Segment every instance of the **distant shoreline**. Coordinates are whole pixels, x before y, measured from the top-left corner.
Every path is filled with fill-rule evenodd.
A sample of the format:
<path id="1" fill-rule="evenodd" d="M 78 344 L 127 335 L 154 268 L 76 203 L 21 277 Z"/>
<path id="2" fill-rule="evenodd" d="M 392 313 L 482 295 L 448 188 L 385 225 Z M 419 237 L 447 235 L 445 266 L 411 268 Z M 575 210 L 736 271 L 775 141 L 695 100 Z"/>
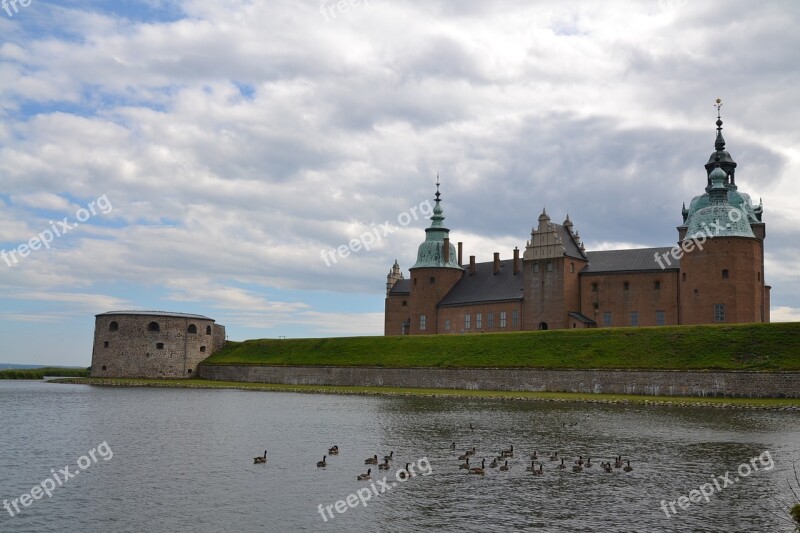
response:
<path id="1" fill-rule="evenodd" d="M 80 384 L 98 386 L 184 388 L 199 389 L 227 389 L 257 391 L 326 394 L 400 396 L 434 397 L 441 398 L 466 398 L 533 401 L 568 402 L 603 404 L 622 404 L 683 407 L 702 407 L 767 410 L 800 411 L 800 399 L 720 398 L 598 394 L 504 391 L 448 389 L 424 389 L 377 387 L 353 387 L 314 385 L 291 385 L 260 383 L 228 382 L 196 379 L 165 379 L 107 378 L 63 378 L 50 382 L 61 384 Z"/>

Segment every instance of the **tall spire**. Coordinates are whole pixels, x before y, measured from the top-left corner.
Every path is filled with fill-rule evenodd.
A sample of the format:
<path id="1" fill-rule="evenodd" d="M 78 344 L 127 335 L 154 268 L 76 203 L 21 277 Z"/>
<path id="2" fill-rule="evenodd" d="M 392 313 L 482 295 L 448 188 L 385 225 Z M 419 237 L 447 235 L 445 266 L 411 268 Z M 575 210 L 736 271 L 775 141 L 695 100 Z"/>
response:
<path id="1" fill-rule="evenodd" d="M 721 151 L 725 149 L 725 141 L 722 135 L 722 123 L 720 111 L 722 104 L 721 98 L 717 98 L 715 104 L 718 112 L 716 124 L 717 128 L 717 135 L 715 143 L 715 148 L 717 151 Z"/>
<path id="2" fill-rule="evenodd" d="M 727 150 L 725 150 L 726 143 L 722 133 L 722 123 L 721 115 L 722 99 L 716 98 L 714 105 L 717 110 L 715 149 L 705 166 L 707 174 L 707 181 L 706 192 L 709 192 L 712 186 L 710 175 L 716 166 L 715 160 L 718 156 L 720 160 L 720 166 L 726 174 L 725 184 L 728 189 L 735 191 L 737 187 L 735 183 L 735 173 L 737 165 Z"/>
<path id="3" fill-rule="evenodd" d="M 445 219 L 441 205 L 440 180 L 437 172 L 435 203 L 432 216 L 430 217 L 431 223 L 429 227 L 425 229 L 426 235 L 425 241 L 419 246 L 418 251 L 417 262 L 410 268 L 433 267 L 462 268 L 458 265 L 455 247 L 449 243 L 449 229 L 442 223 Z M 448 245 L 448 253 L 444 253 L 444 245 Z"/>

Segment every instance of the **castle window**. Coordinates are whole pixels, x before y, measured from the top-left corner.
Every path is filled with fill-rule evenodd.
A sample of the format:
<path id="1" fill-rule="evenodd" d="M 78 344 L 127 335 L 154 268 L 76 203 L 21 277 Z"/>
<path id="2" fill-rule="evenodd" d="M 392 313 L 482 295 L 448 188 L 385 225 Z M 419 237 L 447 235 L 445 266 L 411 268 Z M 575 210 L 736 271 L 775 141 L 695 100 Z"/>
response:
<path id="1" fill-rule="evenodd" d="M 714 309 L 714 316 L 716 322 L 725 322 L 725 304 L 715 304 Z"/>
<path id="2" fill-rule="evenodd" d="M 446 331 L 450 331 L 451 329 L 451 321 L 450 319 L 446 319 L 445 321 L 445 325 L 444 326 Z"/>
<path id="3" fill-rule="evenodd" d="M 613 312 L 607 311 L 603 313 L 603 325 L 606 327 L 610 327 L 612 324 L 612 313 Z"/>
<path id="4" fill-rule="evenodd" d="M 104 343 L 104 348 L 108 348 L 109 347 L 109 343 L 110 342 L 106 341 Z"/>
<path id="5" fill-rule="evenodd" d="M 195 334 L 197 333 L 197 329 L 196 325 L 192 324 L 190 324 L 187 329 L 187 332 L 190 334 Z"/>
<path id="6" fill-rule="evenodd" d="M 623 290 L 625 291 L 629 291 L 629 282 L 625 281 L 623 284 Z"/>
<path id="7" fill-rule="evenodd" d="M 187 369 L 187 373 L 190 374 L 192 373 L 192 369 Z"/>
<path id="8" fill-rule="evenodd" d="M 401 306 L 403 307 L 407 307 L 408 303 L 407 300 L 403 300 Z"/>
<path id="9" fill-rule="evenodd" d="M 162 343 L 157 343 L 156 346 L 156 348 L 160 350 L 164 349 L 164 344 Z"/>
<path id="10" fill-rule="evenodd" d="M 101 368 L 102 371 L 103 369 L 103 371 L 107 370 L 107 368 L 104 364 Z"/>
<path id="11" fill-rule="evenodd" d="M 158 323 L 156 322 L 150 322 L 148 325 L 147 330 L 153 332 L 158 332 L 160 331 L 160 327 Z"/>
<path id="12" fill-rule="evenodd" d="M 655 312 L 656 324 L 656 325 L 661 326 L 665 325 L 665 312 L 662 310 L 658 310 Z"/>
<path id="13" fill-rule="evenodd" d="M 506 327 L 506 312 L 500 312 L 499 315 L 500 315 L 499 322 L 500 322 L 499 327 L 504 328 Z"/>
<path id="14" fill-rule="evenodd" d="M 420 315 L 419 318 L 419 330 L 421 331 L 425 331 L 426 329 L 426 315 Z"/>
<path id="15" fill-rule="evenodd" d="M 591 292 L 597 292 L 598 290 L 598 284 L 596 283 L 592 283 L 591 286 Z"/>
<path id="16" fill-rule="evenodd" d="M 494 326 L 494 316 L 493 312 L 489 312 L 487 315 L 487 327 L 489 328 L 493 328 Z"/>
<path id="17" fill-rule="evenodd" d="M 413 285 L 416 286 L 417 284 L 417 278 L 415 278 L 417 277 L 413 278 Z"/>
<path id="18" fill-rule="evenodd" d="M 631 311 L 630 316 L 630 325 L 633 326 L 638 326 L 639 324 L 638 315 L 638 311 Z"/>
<path id="19" fill-rule="evenodd" d="M 534 262 L 532 266 L 532 269 L 534 273 L 538 273 L 539 271 L 539 266 L 538 262 Z"/>
<path id="20" fill-rule="evenodd" d="M 200 352 L 206 352 L 206 346 L 201 346 L 200 348 Z"/>
<path id="21" fill-rule="evenodd" d="M 519 311 L 515 310 L 513 311 L 512 312 L 512 326 L 518 326 L 519 324 Z"/>
<path id="22" fill-rule="evenodd" d="M 466 329 L 470 329 L 471 327 L 471 315 L 469 314 L 465 314 L 464 321 L 464 328 Z"/>
<path id="23" fill-rule="evenodd" d="M 654 290 L 661 290 L 661 282 L 660 280 L 656 280 L 655 282 L 654 280 Z"/>
<path id="24" fill-rule="evenodd" d="M 722 272 L 722 279 L 729 279 L 729 272 L 727 269 L 723 269 Z"/>
<path id="25" fill-rule="evenodd" d="M 686 279 L 686 273 L 682 273 L 682 281 L 684 281 L 685 283 Z"/>
<path id="26" fill-rule="evenodd" d="M 761 274 L 759 271 L 757 274 L 757 280 L 760 281 L 761 281 Z"/>
<path id="27" fill-rule="evenodd" d="M 546 265 L 546 268 L 547 272 L 552 272 L 553 270 L 553 265 L 552 261 L 548 261 Z"/>
<path id="28" fill-rule="evenodd" d="M 435 284 L 435 276 L 434 278 L 433 276 L 429 278 L 429 283 L 431 284 Z"/>
<path id="29" fill-rule="evenodd" d="M 695 288 L 694 291 L 694 295 L 697 295 L 695 296 L 699 295 L 699 289 Z"/>
<path id="30" fill-rule="evenodd" d="M 570 273 L 574 273 L 575 271 L 575 267 L 574 263 L 571 262 L 570 265 Z"/>
<path id="31" fill-rule="evenodd" d="M 109 325 L 109 331 L 117 331 L 119 330 L 119 326 L 117 322 L 116 321 L 112 321 Z"/>
<path id="32" fill-rule="evenodd" d="M 476 329 L 481 329 L 482 327 L 482 314 L 480 313 L 476 313 L 475 320 L 475 325 Z"/>
<path id="33" fill-rule="evenodd" d="M 211 326 L 207 326 L 206 329 L 206 335 L 211 335 L 212 331 L 212 330 Z"/>

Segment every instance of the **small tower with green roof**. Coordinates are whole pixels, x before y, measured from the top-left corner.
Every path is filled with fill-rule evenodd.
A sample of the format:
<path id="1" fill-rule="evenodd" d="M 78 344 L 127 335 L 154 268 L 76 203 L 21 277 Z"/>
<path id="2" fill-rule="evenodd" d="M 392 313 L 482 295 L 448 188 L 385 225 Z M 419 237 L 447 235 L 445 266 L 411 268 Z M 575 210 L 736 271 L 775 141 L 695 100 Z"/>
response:
<path id="1" fill-rule="evenodd" d="M 425 230 L 426 238 L 418 247 L 417 260 L 410 270 L 410 334 L 434 334 L 439 332 L 437 304 L 453 287 L 462 277 L 464 270 L 459 264 L 455 246 L 449 242 L 449 230 L 444 224 L 445 217 L 443 213 L 439 179 L 437 175 L 435 202 L 430 226 Z"/>

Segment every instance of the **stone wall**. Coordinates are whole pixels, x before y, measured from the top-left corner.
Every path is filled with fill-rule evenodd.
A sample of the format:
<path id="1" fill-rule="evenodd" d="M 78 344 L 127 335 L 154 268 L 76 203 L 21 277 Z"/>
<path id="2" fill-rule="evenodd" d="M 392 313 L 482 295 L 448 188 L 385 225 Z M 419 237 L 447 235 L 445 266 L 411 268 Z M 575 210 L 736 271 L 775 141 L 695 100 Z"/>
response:
<path id="1" fill-rule="evenodd" d="M 201 365 L 198 370 L 200 377 L 213 380 L 301 385 L 376 386 L 412 388 L 446 388 L 450 389 L 629 394 L 675 396 L 708 396 L 766 398 L 800 397 L 800 372 L 769 372 L 731 371 L 727 372 L 578 370 L 500 369 L 489 368 L 471 369 L 325 367 L 230 365 Z"/>

